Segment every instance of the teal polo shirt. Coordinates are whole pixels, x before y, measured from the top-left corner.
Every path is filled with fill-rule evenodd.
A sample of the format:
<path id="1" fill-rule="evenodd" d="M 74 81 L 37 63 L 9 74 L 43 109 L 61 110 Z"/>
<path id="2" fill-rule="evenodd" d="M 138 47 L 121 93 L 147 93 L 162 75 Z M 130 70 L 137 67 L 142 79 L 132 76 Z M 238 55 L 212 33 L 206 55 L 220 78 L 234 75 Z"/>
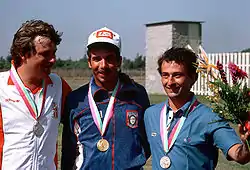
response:
<path id="1" fill-rule="evenodd" d="M 160 134 L 160 114 L 164 104 L 167 104 L 167 111 L 166 115 L 168 118 L 168 113 L 171 108 L 169 107 L 168 101 L 158 104 L 154 105 L 148 108 L 145 112 L 144 119 L 147 136 L 149 142 L 152 155 L 152 170 L 158 170 L 162 169 L 160 165 L 160 160 L 163 156 L 167 155 L 171 160 L 171 165 L 167 170 L 211 170 L 215 169 L 218 159 L 218 150 L 217 148 L 221 149 L 225 156 L 227 157 L 228 150 L 235 144 L 241 143 L 240 139 L 233 128 L 231 128 L 227 122 L 222 120 L 216 113 L 212 112 L 211 108 L 210 108 L 205 105 L 200 103 L 192 112 L 190 112 L 174 144 L 170 150 L 167 154 L 164 152 Z M 170 130 L 174 125 L 180 118 L 187 109 L 191 103 L 191 101 L 189 101 L 178 110 L 175 115 L 171 124 Z"/>

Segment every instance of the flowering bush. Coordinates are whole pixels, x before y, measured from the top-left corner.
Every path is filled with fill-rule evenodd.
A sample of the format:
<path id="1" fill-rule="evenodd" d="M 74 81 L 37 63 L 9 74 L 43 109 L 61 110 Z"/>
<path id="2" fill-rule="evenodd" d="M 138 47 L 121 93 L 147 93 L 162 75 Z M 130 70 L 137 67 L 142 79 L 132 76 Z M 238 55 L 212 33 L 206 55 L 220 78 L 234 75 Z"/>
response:
<path id="1" fill-rule="evenodd" d="M 239 68 L 236 64 L 230 62 L 228 65 L 230 75 L 231 75 L 233 83 L 230 85 L 227 79 L 227 76 L 222 64 L 218 60 L 216 66 L 208 63 L 208 60 L 205 53 L 201 53 L 198 57 L 198 61 L 197 70 L 202 73 L 207 77 L 213 77 L 208 82 L 208 86 L 212 92 L 212 96 L 208 96 L 209 101 L 211 102 L 211 106 L 214 112 L 218 113 L 220 117 L 235 124 L 240 124 L 244 125 L 250 132 L 250 90 L 247 86 L 245 81 L 248 77 L 247 73 Z M 212 70 L 213 68 L 219 71 Z"/>

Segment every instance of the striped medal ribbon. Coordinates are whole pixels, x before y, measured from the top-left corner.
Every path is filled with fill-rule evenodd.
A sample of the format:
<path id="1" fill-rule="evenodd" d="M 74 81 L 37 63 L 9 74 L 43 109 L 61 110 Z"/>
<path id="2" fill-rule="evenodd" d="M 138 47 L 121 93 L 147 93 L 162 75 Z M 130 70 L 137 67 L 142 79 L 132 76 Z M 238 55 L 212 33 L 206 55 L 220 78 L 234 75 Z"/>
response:
<path id="1" fill-rule="evenodd" d="M 161 111 L 160 118 L 160 132 L 161 138 L 163 145 L 164 152 L 167 154 L 173 145 L 177 138 L 186 119 L 189 113 L 193 111 L 199 103 L 195 97 L 194 96 L 189 107 L 182 117 L 180 119 L 176 124 L 173 129 L 168 138 L 168 134 L 170 130 L 170 126 L 174 115 L 172 110 L 170 110 L 168 115 L 168 119 L 167 120 L 166 113 L 166 103 L 163 107 Z M 169 157 L 167 156 L 163 156 L 160 161 L 160 164 L 162 168 L 166 169 L 170 167 L 171 163 L 171 161 Z"/>
<path id="2" fill-rule="evenodd" d="M 37 105 L 35 101 L 31 96 L 29 92 L 25 86 L 24 85 L 16 71 L 16 70 L 13 63 L 12 62 L 10 72 L 10 76 L 14 84 L 22 98 L 31 115 L 35 120 L 34 126 L 33 127 L 33 131 L 35 135 L 39 137 L 43 134 L 44 130 L 43 126 L 40 124 L 38 120 L 42 113 L 43 108 L 44 106 L 47 88 L 47 86 L 45 80 L 42 81 L 42 89 L 39 94 L 39 97 L 37 103 Z"/>
<path id="3" fill-rule="evenodd" d="M 110 98 L 110 100 L 107 107 L 103 122 L 102 123 L 101 117 L 98 110 L 97 106 L 93 98 L 91 91 L 92 82 L 94 81 L 92 76 L 92 78 L 89 84 L 88 96 L 89 104 L 92 116 L 97 127 L 102 137 L 97 143 L 97 149 L 103 152 L 105 151 L 109 148 L 109 144 L 107 140 L 103 138 L 105 132 L 107 128 L 109 122 L 114 112 L 114 108 L 115 98 L 120 88 L 120 83 L 119 79 L 114 89 Z"/>

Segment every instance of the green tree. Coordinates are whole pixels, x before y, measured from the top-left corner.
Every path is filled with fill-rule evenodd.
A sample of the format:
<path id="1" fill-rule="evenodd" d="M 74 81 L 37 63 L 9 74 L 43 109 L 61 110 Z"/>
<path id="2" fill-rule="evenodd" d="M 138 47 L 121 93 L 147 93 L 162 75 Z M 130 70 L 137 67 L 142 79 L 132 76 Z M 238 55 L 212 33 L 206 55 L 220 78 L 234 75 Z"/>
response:
<path id="1" fill-rule="evenodd" d="M 122 68 L 125 69 L 133 69 L 133 62 L 131 60 L 124 57 L 122 63 Z"/>
<path id="2" fill-rule="evenodd" d="M 79 58 L 81 59 L 77 61 L 77 66 L 78 64 L 79 68 L 86 69 L 88 68 L 88 59 L 86 55 L 82 58 Z"/>
<path id="3" fill-rule="evenodd" d="M 4 69 L 5 64 L 5 60 L 3 56 L 1 56 L 0 59 L 0 69 Z"/>
<path id="4" fill-rule="evenodd" d="M 250 48 L 247 48 L 241 51 L 242 52 L 250 52 Z"/>
<path id="5" fill-rule="evenodd" d="M 59 57 L 56 61 L 56 62 L 53 67 L 54 68 L 63 68 L 64 66 L 64 61 L 61 59 Z"/>
<path id="6" fill-rule="evenodd" d="M 134 61 L 134 69 L 144 69 L 145 67 L 145 57 L 144 56 L 137 53 L 136 57 Z"/>
<path id="7" fill-rule="evenodd" d="M 4 69 L 5 70 L 10 68 L 10 62 L 6 59 L 10 56 L 5 57 L 1 56 L 0 59 L 0 69 Z"/>

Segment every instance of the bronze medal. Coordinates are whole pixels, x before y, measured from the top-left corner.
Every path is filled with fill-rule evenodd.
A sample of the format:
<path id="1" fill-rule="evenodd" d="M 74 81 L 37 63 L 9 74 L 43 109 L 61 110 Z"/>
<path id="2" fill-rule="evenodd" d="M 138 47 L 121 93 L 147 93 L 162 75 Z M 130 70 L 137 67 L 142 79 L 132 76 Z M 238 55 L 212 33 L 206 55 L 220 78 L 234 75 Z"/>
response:
<path id="1" fill-rule="evenodd" d="M 97 143 L 97 147 L 99 151 L 104 152 L 108 150 L 109 146 L 109 142 L 105 139 L 101 138 L 103 139 L 100 139 Z"/>
<path id="2" fill-rule="evenodd" d="M 160 160 L 160 166 L 164 169 L 168 169 L 170 167 L 171 163 L 171 161 L 169 157 L 167 156 L 163 156 Z"/>

